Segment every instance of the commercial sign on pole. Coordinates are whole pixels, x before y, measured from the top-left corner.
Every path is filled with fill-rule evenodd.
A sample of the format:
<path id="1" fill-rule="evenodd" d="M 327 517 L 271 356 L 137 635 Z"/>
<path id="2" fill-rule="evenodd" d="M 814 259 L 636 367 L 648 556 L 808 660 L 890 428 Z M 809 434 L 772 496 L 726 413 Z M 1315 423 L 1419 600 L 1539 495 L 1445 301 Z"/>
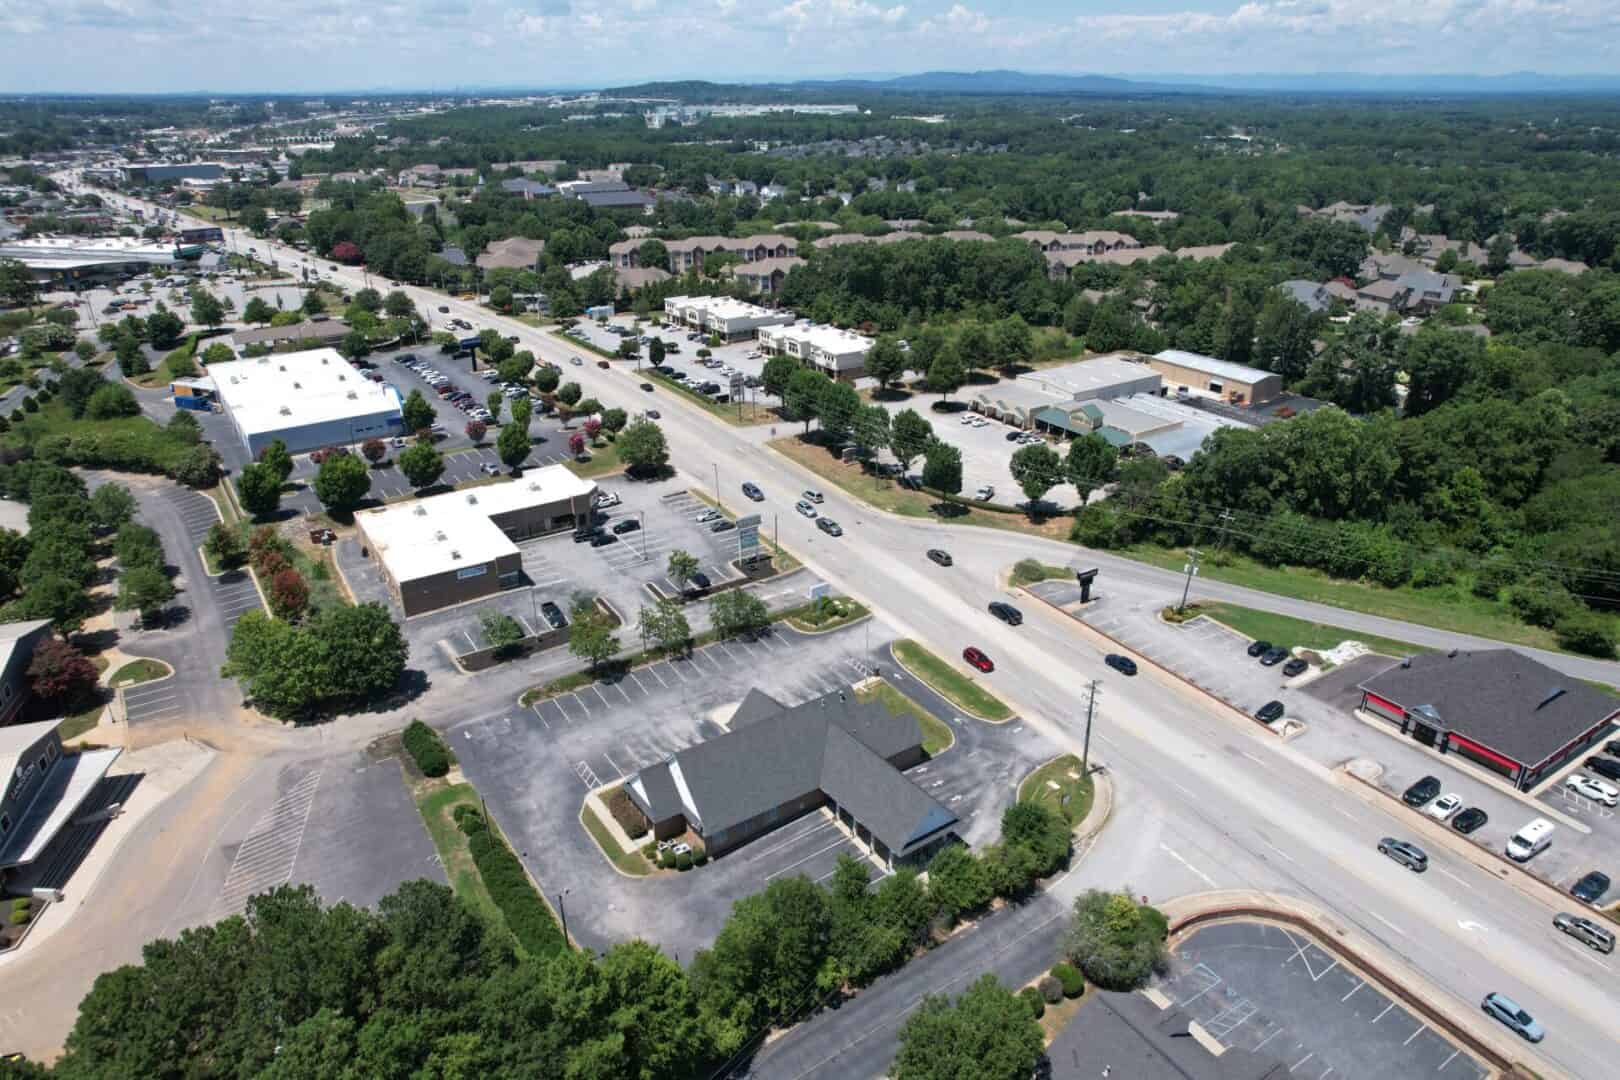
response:
<path id="1" fill-rule="evenodd" d="M 740 560 L 746 560 L 762 554 L 762 544 L 759 532 L 762 516 L 758 514 L 751 514 L 736 519 L 736 526 Z"/>

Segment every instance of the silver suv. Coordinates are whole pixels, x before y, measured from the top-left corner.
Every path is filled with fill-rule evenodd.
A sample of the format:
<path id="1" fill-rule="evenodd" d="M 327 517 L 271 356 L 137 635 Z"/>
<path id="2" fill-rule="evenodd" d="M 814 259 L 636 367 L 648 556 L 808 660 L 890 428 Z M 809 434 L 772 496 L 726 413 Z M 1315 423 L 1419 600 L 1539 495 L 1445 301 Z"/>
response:
<path id="1" fill-rule="evenodd" d="M 1615 946 L 1615 935 L 1604 927 L 1578 914 L 1560 913 L 1554 917 L 1553 923 L 1556 928 L 1573 938 L 1602 953 L 1612 953 Z"/>
<path id="2" fill-rule="evenodd" d="M 1420 848 L 1406 841 L 1385 837 L 1378 843 L 1378 851 L 1393 860 L 1406 866 L 1413 871 L 1421 873 L 1427 869 L 1428 861 L 1426 853 Z"/>

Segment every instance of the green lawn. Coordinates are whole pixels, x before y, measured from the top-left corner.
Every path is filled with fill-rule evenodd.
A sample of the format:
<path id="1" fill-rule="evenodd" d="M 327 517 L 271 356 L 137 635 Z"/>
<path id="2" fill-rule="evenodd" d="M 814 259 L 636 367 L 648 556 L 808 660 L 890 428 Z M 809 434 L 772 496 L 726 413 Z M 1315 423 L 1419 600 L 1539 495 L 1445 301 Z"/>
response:
<path id="1" fill-rule="evenodd" d="M 1071 578 L 1074 572 L 1070 568 L 1041 563 L 1033 559 L 1024 559 L 1016 563 L 1010 577 L 1011 583 L 1016 586 L 1022 586 L 1046 580 Z"/>
<path id="2" fill-rule="evenodd" d="M 120 667 L 107 681 L 110 686 L 116 687 L 123 683 L 136 684 L 166 677 L 173 673 L 168 665 L 160 661 L 149 659 L 137 659 Z"/>
<path id="3" fill-rule="evenodd" d="M 803 605 L 784 614 L 785 620 L 796 629 L 807 632 L 818 632 L 829 631 L 857 621 L 869 614 L 867 607 L 852 599 L 845 597 L 829 597 L 830 604 L 823 605 L 816 601 Z"/>
<path id="4" fill-rule="evenodd" d="M 94 705 L 68 715 L 59 727 L 59 737 L 64 740 L 72 739 L 95 727 L 107 703 L 102 697 L 98 696 Z M 95 655 L 89 658 L 99 674 L 104 673 L 110 664 L 104 656 Z"/>
<path id="5" fill-rule="evenodd" d="M 156 470 L 167 470 L 192 450 L 192 445 L 174 436 L 144 415 L 103 420 L 73 419 L 59 398 L 54 398 L 35 412 L 14 423 L 0 441 L 5 446 L 37 446 L 53 437 L 64 437 L 74 444 L 91 438 L 102 460 L 136 462 Z M 68 464 L 75 463 L 77 452 L 70 449 Z M 107 464 L 107 468 L 118 469 L 117 464 Z"/>
<path id="6" fill-rule="evenodd" d="M 913 641 L 903 640 L 893 643 L 891 649 L 897 660 L 915 676 L 966 712 L 990 721 L 1005 721 L 1012 716 L 1011 710 L 1003 703 L 981 687 L 973 680 Z"/>
<path id="7" fill-rule="evenodd" d="M 624 468 L 615 443 L 604 440 L 600 446 L 586 446 L 591 458 L 588 462 L 579 462 L 571 458 L 567 459 L 564 463 L 566 467 L 582 478 L 598 478 L 618 472 Z"/>
<path id="8" fill-rule="evenodd" d="M 1070 754 L 1060 757 L 1037 768 L 1019 785 L 1018 800 L 1039 802 L 1064 815 L 1071 825 L 1078 824 L 1090 810 L 1094 794 L 1093 785 L 1088 776 L 1081 775 L 1081 762 L 1077 756 Z"/>
<path id="9" fill-rule="evenodd" d="M 416 804 L 436 848 L 452 889 L 491 925 L 505 927 L 505 921 L 483 881 L 468 849 L 467 838 L 457 826 L 453 818 L 454 809 L 462 804 L 480 809 L 481 801 L 475 789 L 469 783 L 439 784 L 416 793 Z"/>
<path id="10" fill-rule="evenodd" d="M 880 679 L 857 692 L 857 698 L 862 701 L 875 700 L 880 702 L 894 715 L 909 714 L 917 720 L 922 730 L 924 751 L 931 759 L 954 745 L 955 737 L 948 724 L 936 717 L 886 681 Z"/>
<path id="11" fill-rule="evenodd" d="M 1222 602 L 1210 602 L 1199 605 L 1199 610 L 1251 638 L 1269 641 L 1283 648 L 1298 646 L 1320 652 L 1331 649 L 1347 640 L 1360 641 L 1379 653 L 1394 657 L 1399 657 L 1432 650 L 1411 643 Z"/>
<path id="12" fill-rule="evenodd" d="M 611 832 L 590 807 L 586 806 L 582 811 L 582 820 L 588 832 L 612 863 L 623 872 L 635 876 L 643 876 L 651 872 L 652 868 L 639 850 L 625 851 L 621 848 Z"/>
<path id="13" fill-rule="evenodd" d="M 313 547 L 297 539 L 290 539 L 293 552 L 292 565 L 304 579 L 309 591 L 309 608 L 319 610 L 338 605 L 347 605 L 351 602 L 339 585 L 330 550 L 324 547 Z M 250 519 L 245 518 L 235 523 L 245 547 L 259 524 Z M 216 575 L 220 569 L 205 552 L 204 557 L 207 571 Z M 268 588 L 268 582 L 260 581 L 261 588 Z M 250 564 L 243 563 L 243 570 Z"/>
<path id="14" fill-rule="evenodd" d="M 196 339 L 192 338 L 185 344 L 169 352 L 156 368 L 146 373 L 132 378 L 132 382 L 145 388 L 167 387 L 173 380 L 187 374 L 194 374 L 202 369 L 196 361 Z"/>

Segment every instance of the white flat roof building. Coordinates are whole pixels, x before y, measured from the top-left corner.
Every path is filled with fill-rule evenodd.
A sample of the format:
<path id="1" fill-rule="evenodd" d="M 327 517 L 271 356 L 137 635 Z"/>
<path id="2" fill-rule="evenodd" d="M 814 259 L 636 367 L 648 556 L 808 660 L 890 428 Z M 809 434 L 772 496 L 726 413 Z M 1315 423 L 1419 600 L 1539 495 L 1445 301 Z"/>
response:
<path id="1" fill-rule="evenodd" d="M 283 440 L 292 453 L 397 434 L 402 432 L 401 402 L 393 387 L 366 379 L 333 348 L 322 348 L 209 365 L 219 399 L 248 451 L 253 456 L 277 437 Z"/>
<path id="2" fill-rule="evenodd" d="M 721 296 L 707 296 L 685 297 L 669 297 L 665 302 L 666 316 L 684 324 L 731 340 L 750 337 L 763 328 L 783 325 L 795 321 L 795 316 L 791 312 L 775 311 L 731 297 Z"/>
<path id="3" fill-rule="evenodd" d="M 1162 376 L 1145 363 L 1128 360 L 1116 353 L 1053 367 L 1040 369 L 1017 376 L 1016 381 L 1060 397 L 1072 400 L 1107 399 L 1138 393 L 1157 393 L 1162 385 Z"/>
<path id="4" fill-rule="evenodd" d="M 174 245 L 141 241 L 130 238 L 93 238 L 66 236 L 10 240 L 0 243 L 0 259 L 14 259 L 23 263 L 37 279 L 44 281 L 63 281 L 90 277 L 140 273 L 153 267 L 169 267 L 181 260 Z"/>
<path id="5" fill-rule="evenodd" d="M 873 339 L 857 333 L 827 325 L 799 322 L 790 325 L 762 328 L 759 334 L 761 347 L 769 352 L 793 356 L 822 370 L 834 378 L 855 378 L 863 374 L 867 354 L 874 343 Z"/>
<path id="6" fill-rule="evenodd" d="M 501 484 L 460 492 L 452 492 L 365 511 L 357 516 L 373 549 L 395 582 L 404 584 L 462 568 L 486 566 L 504 556 L 517 556 L 517 545 L 488 517 L 467 500 L 469 496 L 514 484 Z"/>

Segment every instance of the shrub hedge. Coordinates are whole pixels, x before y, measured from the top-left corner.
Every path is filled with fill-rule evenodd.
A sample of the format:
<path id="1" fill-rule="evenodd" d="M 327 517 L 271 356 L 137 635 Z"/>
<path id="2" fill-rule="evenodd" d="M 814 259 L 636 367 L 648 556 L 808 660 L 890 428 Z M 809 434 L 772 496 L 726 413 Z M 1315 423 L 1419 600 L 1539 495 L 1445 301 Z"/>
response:
<path id="1" fill-rule="evenodd" d="M 1075 966 L 1066 962 L 1060 962 L 1051 968 L 1050 975 L 1061 983 L 1063 997 L 1074 998 L 1080 996 L 1084 991 L 1085 984 L 1083 975 Z"/>
<path id="2" fill-rule="evenodd" d="M 468 807 L 468 813 L 457 813 L 458 825 L 468 839 L 469 850 L 490 894 L 520 945 L 533 957 L 543 957 L 562 951 L 566 945 L 551 910 L 535 889 L 514 852 L 488 825 L 482 816 Z"/>
<path id="3" fill-rule="evenodd" d="M 1042 998 L 1049 1004 L 1056 1004 L 1064 998 L 1063 986 L 1059 979 L 1051 975 L 1042 977 L 1038 982 L 1037 987 Z"/>
<path id="4" fill-rule="evenodd" d="M 404 731 L 402 738 L 403 745 L 411 755 L 418 769 L 427 777 L 443 777 L 448 771 L 452 760 L 449 750 L 435 730 L 419 720 L 413 720 Z"/>
<path id="5" fill-rule="evenodd" d="M 1019 998 L 1026 1004 L 1034 1018 L 1038 1020 L 1044 1016 L 1046 1004 L 1039 990 L 1035 987 L 1025 987 L 1018 994 Z"/>

